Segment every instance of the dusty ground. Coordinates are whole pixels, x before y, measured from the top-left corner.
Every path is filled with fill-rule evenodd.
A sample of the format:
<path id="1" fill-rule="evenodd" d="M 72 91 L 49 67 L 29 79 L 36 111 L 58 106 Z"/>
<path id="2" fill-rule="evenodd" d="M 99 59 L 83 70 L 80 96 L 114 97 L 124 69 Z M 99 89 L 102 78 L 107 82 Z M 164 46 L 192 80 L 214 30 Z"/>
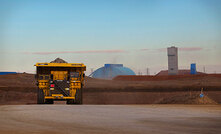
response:
<path id="1" fill-rule="evenodd" d="M 189 134 L 193 133 L 208 134 L 216 134 L 221 133 L 221 105 L 5 105 L 0 107 L 0 134 L 12 134 L 35 133 L 45 134 L 50 133 L 81 134 L 120 134 L 124 133 L 133 134 L 142 134 L 149 133 L 153 134 L 157 133 L 174 134 Z"/>

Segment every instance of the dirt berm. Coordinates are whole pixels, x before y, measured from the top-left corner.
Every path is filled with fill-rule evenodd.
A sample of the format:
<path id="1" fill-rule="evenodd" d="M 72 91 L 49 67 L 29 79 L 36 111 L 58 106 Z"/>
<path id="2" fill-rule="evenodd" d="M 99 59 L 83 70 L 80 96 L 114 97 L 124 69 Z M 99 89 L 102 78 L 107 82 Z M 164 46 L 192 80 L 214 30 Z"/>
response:
<path id="1" fill-rule="evenodd" d="M 83 90 L 83 103 L 86 104 L 214 104 L 221 103 L 221 79 L 220 75 L 201 75 L 192 77 L 191 76 L 185 77 L 179 76 L 174 79 L 157 76 L 158 78 L 142 80 L 110 80 L 94 79 L 86 76 L 86 84 Z M 28 74 L 24 73 L 22 74 L 18 74 L 0 75 L 0 104 L 36 104 L 36 89 L 35 80 L 33 74 Z M 203 87 L 204 98 L 198 97 Z"/>

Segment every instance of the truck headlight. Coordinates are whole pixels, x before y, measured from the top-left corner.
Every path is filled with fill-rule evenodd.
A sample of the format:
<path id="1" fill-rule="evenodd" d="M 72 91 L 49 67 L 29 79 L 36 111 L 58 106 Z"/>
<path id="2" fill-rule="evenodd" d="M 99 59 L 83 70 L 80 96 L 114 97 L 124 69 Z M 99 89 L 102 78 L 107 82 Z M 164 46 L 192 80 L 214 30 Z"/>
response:
<path id="1" fill-rule="evenodd" d="M 54 90 L 54 88 L 50 88 L 50 90 Z"/>
<path id="2" fill-rule="evenodd" d="M 65 90 L 69 90 L 69 88 L 65 88 Z"/>

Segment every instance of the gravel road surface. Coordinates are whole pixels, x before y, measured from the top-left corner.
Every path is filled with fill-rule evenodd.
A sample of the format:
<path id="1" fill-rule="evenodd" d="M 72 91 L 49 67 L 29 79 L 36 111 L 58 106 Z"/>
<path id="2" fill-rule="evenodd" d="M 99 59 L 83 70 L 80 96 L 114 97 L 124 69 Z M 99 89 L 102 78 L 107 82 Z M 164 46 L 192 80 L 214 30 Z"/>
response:
<path id="1" fill-rule="evenodd" d="M 62 105 L 57 104 L 53 105 L 4 105 L 0 106 L 0 133 L 7 134 L 22 134 L 26 133 L 31 134 L 47 134 L 49 133 L 58 134 L 62 133 L 67 134 L 136 134 L 157 134 L 161 133 L 170 134 L 188 134 L 192 133 L 209 134 L 216 134 L 221 133 L 221 105 Z"/>

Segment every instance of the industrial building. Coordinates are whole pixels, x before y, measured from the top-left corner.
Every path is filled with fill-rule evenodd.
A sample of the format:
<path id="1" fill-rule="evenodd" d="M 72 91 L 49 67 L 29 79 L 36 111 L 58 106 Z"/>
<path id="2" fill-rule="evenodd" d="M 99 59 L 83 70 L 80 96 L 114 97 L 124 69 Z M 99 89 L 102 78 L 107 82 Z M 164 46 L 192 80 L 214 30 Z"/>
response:
<path id="1" fill-rule="evenodd" d="M 94 71 L 90 76 L 94 78 L 107 79 L 111 79 L 119 75 L 135 75 L 134 71 L 129 68 L 125 67 L 123 67 L 123 64 L 105 64 L 104 67 L 102 67 Z"/>
<path id="2" fill-rule="evenodd" d="M 16 74 L 16 72 L 0 72 L 0 75 L 4 75 L 11 74 Z"/>
<path id="3" fill-rule="evenodd" d="M 196 65 L 196 63 L 192 63 L 190 67 L 190 74 L 195 75 L 193 74 L 197 74 Z"/>
<path id="4" fill-rule="evenodd" d="M 201 74 L 205 74 L 205 71 L 204 73 L 202 72 L 198 72 L 196 68 L 196 63 L 191 63 L 190 68 L 191 69 L 182 69 L 178 70 L 177 76 L 178 75 L 187 75 L 192 74 L 190 75 Z M 164 70 L 160 71 L 160 72 L 156 74 L 156 76 L 167 75 L 169 74 L 169 71 L 167 70 Z"/>
<path id="5" fill-rule="evenodd" d="M 177 75 L 178 73 L 178 48 L 173 46 L 168 48 L 167 47 L 168 61 L 168 75 Z"/>
<path id="6" fill-rule="evenodd" d="M 191 70 L 187 69 L 180 69 L 182 70 L 178 70 L 178 75 L 191 75 L 189 74 L 194 75 L 194 74 L 191 74 Z M 156 76 L 160 76 L 164 75 L 164 76 L 168 75 L 168 70 L 164 70 L 160 71 L 160 72 L 156 74 Z M 201 72 L 197 72 L 199 71 L 195 72 L 195 74 L 204 74 L 206 73 Z"/>

